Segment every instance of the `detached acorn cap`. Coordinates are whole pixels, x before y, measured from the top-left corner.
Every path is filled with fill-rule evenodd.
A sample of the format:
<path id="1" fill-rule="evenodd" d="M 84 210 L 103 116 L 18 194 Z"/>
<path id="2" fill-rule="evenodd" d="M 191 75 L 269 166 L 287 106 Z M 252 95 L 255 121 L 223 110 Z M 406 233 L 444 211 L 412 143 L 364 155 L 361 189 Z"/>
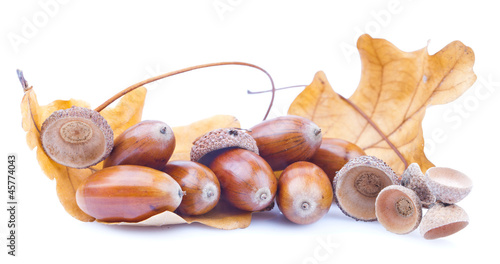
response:
<path id="1" fill-rule="evenodd" d="M 425 180 L 424 175 L 421 170 L 419 165 L 416 163 L 411 163 L 401 176 L 401 186 L 407 187 L 415 192 L 418 196 L 423 206 L 427 208 L 436 201 L 436 197 L 432 193 L 427 184 Z"/>
<path id="2" fill-rule="evenodd" d="M 453 204 L 459 202 L 469 194 L 472 188 L 472 180 L 468 176 L 461 172 L 450 168 L 438 167 L 432 167 L 426 171 L 425 178 L 427 184 L 432 192 L 436 197 L 437 200 L 444 203 Z"/>
<path id="3" fill-rule="evenodd" d="M 113 131 L 105 119 L 97 112 L 87 108 L 74 106 L 68 109 L 60 110 L 56 111 L 43 122 L 40 135 L 43 148 L 46 153 L 51 159 L 60 164 L 68 167 L 79 168 L 86 168 L 96 164 L 105 159 L 110 153 L 113 147 Z"/>
<path id="4" fill-rule="evenodd" d="M 461 230 L 467 226 L 469 222 L 469 218 L 466 212 L 462 208 L 457 205 L 453 204 L 444 204 L 438 202 L 430 208 L 424 216 L 421 223 L 420 228 L 420 232 L 422 236 L 426 239 L 435 239 L 451 235 Z"/>
<path id="5" fill-rule="evenodd" d="M 392 185 L 398 182 L 398 177 L 390 167 L 383 161 L 373 156 L 361 156 L 351 160 L 342 167 L 335 178 L 333 184 L 335 199 L 339 207 L 343 213 L 357 220 L 366 221 L 376 221 L 375 206 L 375 200 L 380 191 L 387 186 Z"/>
<path id="6" fill-rule="evenodd" d="M 398 234 L 406 234 L 415 230 L 420 224 L 422 217 L 422 208 L 420 200 L 414 191 L 405 187 L 397 185 L 392 185 L 383 189 L 378 195 L 375 204 L 375 210 L 378 221 L 389 231 Z"/>
<path id="7" fill-rule="evenodd" d="M 191 161 L 194 161 L 202 163 L 206 163 L 206 161 L 208 154 L 215 151 L 230 148 L 240 148 L 249 150 L 258 155 L 259 153 L 256 142 L 250 134 L 244 130 L 239 128 L 220 128 L 211 131 L 197 138 L 193 143 L 190 154 Z"/>

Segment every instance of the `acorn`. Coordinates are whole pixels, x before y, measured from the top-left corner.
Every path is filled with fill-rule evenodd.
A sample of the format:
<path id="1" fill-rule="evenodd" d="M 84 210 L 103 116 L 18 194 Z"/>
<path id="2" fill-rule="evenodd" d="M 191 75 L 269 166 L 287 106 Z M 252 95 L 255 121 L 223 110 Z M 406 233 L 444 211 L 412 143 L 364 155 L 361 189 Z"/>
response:
<path id="1" fill-rule="evenodd" d="M 288 166 L 282 173 L 278 182 L 278 192 L 276 198 L 277 204 L 280 210 L 287 219 L 298 224 L 310 224 L 317 221 L 327 214 L 331 206 L 333 199 L 333 192 L 331 184 L 326 173 L 318 166 L 312 163 L 304 161 L 299 161 Z"/>
<path id="2" fill-rule="evenodd" d="M 172 155 L 175 148 L 175 138 L 172 129 L 165 123 L 161 121 L 149 120 L 144 120 L 130 127 L 117 137 L 114 142 L 114 148 L 104 163 L 104 167 L 109 167 L 119 165 L 138 165 L 153 168 L 161 171 Z"/>
<path id="3" fill-rule="evenodd" d="M 309 161 L 317 165 L 327 174 L 329 178 L 332 184 L 335 177 L 337 172 L 350 160 L 357 157 L 366 155 L 363 149 L 353 143 L 347 141 L 342 139 L 334 138 L 323 138 L 321 144 L 319 148 L 311 158 Z"/>
<path id="4" fill-rule="evenodd" d="M 171 177 L 165 173 L 148 167 L 133 165 L 121 165 L 105 168 L 90 175 L 78 188 L 76 194 L 76 200 L 77 204 L 82 211 L 102 222 L 139 222 L 157 214 L 167 211 L 173 211 L 180 205 L 183 195 L 180 185 Z"/>
<path id="5" fill-rule="evenodd" d="M 67 109 L 55 111 L 43 122 L 40 134 L 41 144 L 46 154 L 54 161 L 65 166 L 75 168 L 86 168 L 94 165 L 102 161 L 109 155 L 113 148 L 113 131 L 105 119 L 96 111 L 87 108 L 74 106 Z"/>
<path id="6" fill-rule="evenodd" d="M 214 172 L 218 179 L 221 187 L 222 197 L 235 207 L 247 211 L 259 211 L 270 207 L 273 203 L 277 188 L 277 181 L 272 169 L 266 161 L 257 154 L 258 150 L 254 139 L 244 130 L 236 128 L 224 128 L 211 131 L 200 137 L 195 141 L 191 151 L 191 159 L 206 164 Z"/>
<path id="7" fill-rule="evenodd" d="M 287 115 L 264 121 L 256 125 L 250 129 L 250 134 L 256 141 L 260 154 L 271 166 L 273 170 L 277 171 L 285 169 L 289 165 L 298 161 L 306 161 L 311 158 L 321 145 L 322 138 L 321 129 L 309 119 L 303 117 L 291 115 Z"/>
<path id="8" fill-rule="evenodd" d="M 179 213 L 187 215 L 200 215 L 208 212 L 216 206 L 220 197 L 220 184 L 215 174 L 209 168 L 202 164 L 191 161 L 183 161 L 179 160 L 168 162 L 163 171 L 165 172 L 178 182 L 185 194 L 180 205 L 177 209 Z"/>
<path id="9" fill-rule="evenodd" d="M 351 160 L 338 172 L 333 184 L 335 199 L 339 207 L 344 214 L 357 220 L 366 221 L 376 221 L 375 206 L 376 197 L 381 190 L 390 185 L 398 183 L 398 177 L 390 167 L 383 161 L 373 156 L 361 156 Z"/>

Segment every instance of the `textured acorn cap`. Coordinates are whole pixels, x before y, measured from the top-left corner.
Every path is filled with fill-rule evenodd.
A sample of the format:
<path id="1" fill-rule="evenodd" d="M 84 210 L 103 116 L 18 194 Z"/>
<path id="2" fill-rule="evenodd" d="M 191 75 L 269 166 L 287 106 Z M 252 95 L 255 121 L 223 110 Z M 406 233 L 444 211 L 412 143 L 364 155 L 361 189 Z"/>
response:
<path id="1" fill-rule="evenodd" d="M 414 191 L 418 195 L 423 207 L 427 208 L 436 201 L 436 197 L 432 193 L 427 184 L 425 180 L 424 174 L 422 172 L 419 165 L 416 163 L 411 163 L 401 176 L 401 185 Z"/>
<path id="2" fill-rule="evenodd" d="M 343 213 L 357 220 L 366 221 L 376 221 L 375 208 L 375 201 L 378 194 L 384 187 L 394 184 L 398 182 L 398 177 L 390 167 L 383 161 L 373 156 L 361 156 L 351 160 L 342 167 L 335 178 L 333 184 L 335 199 L 339 207 Z"/>
<path id="3" fill-rule="evenodd" d="M 462 208 L 457 205 L 453 204 L 444 204 L 438 202 L 430 208 L 424 216 L 421 223 L 420 228 L 420 232 L 422 236 L 426 239 L 435 239 L 448 236 L 453 234 L 461 230 L 467 226 L 469 222 L 469 218 L 466 212 Z"/>
<path id="4" fill-rule="evenodd" d="M 204 160 L 205 156 L 210 153 L 219 150 L 230 148 L 241 148 L 249 150 L 257 154 L 259 154 L 258 148 L 256 142 L 250 134 L 244 130 L 237 128 L 219 128 L 211 131 L 197 138 L 193 143 L 190 154 L 191 161 L 194 161 L 202 163 L 206 163 Z"/>
<path id="5" fill-rule="evenodd" d="M 73 106 L 68 109 L 56 111 L 43 122 L 40 135 L 43 148 L 46 153 L 51 159 L 60 164 L 68 167 L 79 168 L 86 168 L 96 164 L 105 159 L 110 153 L 113 148 L 113 131 L 105 119 L 97 112 L 87 108 Z"/>
<path id="6" fill-rule="evenodd" d="M 438 167 L 432 167 L 426 171 L 425 178 L 426 182 L 429 187 L 431 191 L 436 197 L 437 200 L 444 203 L 453 204 L 459 202 L 469 194 L 472 188 L 472 180 L 468 176 L 463 173 L 456 170 L 450 168 Z"/>
<path id="7" fill-rule="evenodd" d="M 377 196 L 375 204 L 375 209 L 377 220 L 389 231 L 398 234 L 407 234 L 418 228 L 422 218 L 422 208 L 420 200 L 414 191 L 405 187 L 398 185 L 391 185 L 384 188 Z"/>

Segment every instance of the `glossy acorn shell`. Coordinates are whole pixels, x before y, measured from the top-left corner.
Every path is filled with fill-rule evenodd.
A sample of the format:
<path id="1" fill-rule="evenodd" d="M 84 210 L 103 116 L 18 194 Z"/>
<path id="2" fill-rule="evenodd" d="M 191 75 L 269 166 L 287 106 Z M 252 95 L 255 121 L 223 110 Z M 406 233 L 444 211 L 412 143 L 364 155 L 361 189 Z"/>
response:
<path id="1" fill-rule="evenodd" d="M 221 191 L 219 182 L 215 174 L 206 165 L 191 161 L 183 161 L 179 160 L 169 162 L 165 167 L 163 171 L 168 174 L 178 182 L 185 194 L 181 203 L 177 209 L 179 213 L 187 215 L 200 215 L 208 212 L 216 206 L 219 200 Z"/>
<path id="2" fill-rule="evenodd" d="M 209 167 L 215 174 L 219 180 L 222 192 L 222 197 L 235 207 L 247 211 L 257 211 L 265 209 L 273 203 L 277 188 L 277 180 L 269 164 L 261 157 L 247 149 L 234 148 L 222 151 L 214 158 Z"/>
<path id="3" fill-rule="evenodd" d="M 159 213 L 166 211 L 173 211 L 178 207 L 181 202 L 183 193 L 178 183 L 171 177 L 165 173 L 151 168 L 133 165 L 121 165 L 102 169 L 94 173 L 85 180 L 78 188 L 76 194 L 76 201 L 81 210 L 100 221 L 107 222 L 139 222 Z"/>
<path id="4" fill-rule="evenodd" d="M 114 140 L 114 147 L 111 153 L 104 163 L 104 167 L 109 167 L 119 165 L 138 165 L 153 168 L 161 171 L 172 155 L 175 147 L 175 138 L 172 130 L 166 123 L 154 120 L 145 120 L 127 129 Z"/>
<path id="5" fill-rule="evenodd" d="M 283 170 L 289 165 L 297 161 L 306 161 L 310 159 L 320 146 L 322 139 L 321 129 L 314 123 L 308 119 L 303 117 L 291 115 L 287 115 L 264 121 L 251 128 L 250 133 L 257 143 L 259 153 L 269 164 L 275 171 Z"/>
<path id="6" fill-rule="evenodd" d="M 317 165 L 324 170 L 324 171 L 328 176 L 332 183 L 337 172 L 350 160 L 357 157 L 366 155 L 363 149 L 352 143 L 342 139 L 332 138 L 323 138 L 321 144 L 319 148 L 309 161 Z"/>
<path id="7" fill-rule="evenodd" d="M 333 199 L 333 188 L 325 172 L 318 166 L 310 162 L 300 161 L 290 165 L 284 170 L 279 179 L 278 186 L 278 191 L 276 199 L 277 204 L 280 210 L 287 219 L 298 224 L 310 224 L 317 221 L 327 214 L 331 206 Z"/>

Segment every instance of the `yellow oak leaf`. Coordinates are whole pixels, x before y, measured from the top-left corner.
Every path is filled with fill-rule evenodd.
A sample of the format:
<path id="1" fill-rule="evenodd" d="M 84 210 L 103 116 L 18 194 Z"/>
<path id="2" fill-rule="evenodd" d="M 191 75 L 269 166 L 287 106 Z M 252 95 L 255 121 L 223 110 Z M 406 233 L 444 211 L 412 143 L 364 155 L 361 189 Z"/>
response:
<path id="1" fill-rule="evenodd" d="M 84 221 L 94 221 L 95 219 L 81 211 L 76 202 L 75 194 L 79 184 L 95 171 L 102 168 L 102 162 L 88 169 L 75 169 L 64 166 L 55 162 L 46 155 L 41 144 L 40 136 L 40 132 L 43 122 L 55 111 L 69 108 L 73 106 L 77 106 L 89 108 L 89 104 L 80 100 L 57 100 L 43 106 L 39 106 L 34 90 L 31 88 L 25 90 L 21 105 L 22 119 L 22 127 L 27 132 L 26 139 L 30 150 L 36 147 L 37 159 L 42 170 L 51 180 L 56 179 L 56 189 L 60 202 L 68 213 L 77 219 Z M 118 103 L 115 108 L 102 110 L 101 114 L 107 121 L 116 136 L 123 131 L 141 120 L 142 112 L 146 93 L 146 89 L 142 87 L 124 96 Z"/>
<path id="2" fill-rule="evenodd" d="M 367 35 L 362 35 L 358 40 L 357 46 L 360 53 L 362 65 L 362 75 L 358 88 L 350 98 L 346 99 L 335 92 L 328 82 L 323 72 L 318 72 L 309 86 L 294 99 L 287 113 L 309 118 L 321 127 L 325 137 L 340 138 L 357 144 L 369 155 L 376 156 L 390 165 L 400 175 L 407 165 L 414 162 L 419 164 L 424 172 L 433 165 L 424 154 L 424 138 L 421 124 L 427 107 L 431 105 L 444 104 L 455 100 L 475 82 L 476 76 L 473 71 L 474 55 L 473 50 L 458 41 L 452 42 L 434 55 L 429 55 L 426 48 L 411 52 L 403 52 L 385 39 L 374 39 Z"/>

